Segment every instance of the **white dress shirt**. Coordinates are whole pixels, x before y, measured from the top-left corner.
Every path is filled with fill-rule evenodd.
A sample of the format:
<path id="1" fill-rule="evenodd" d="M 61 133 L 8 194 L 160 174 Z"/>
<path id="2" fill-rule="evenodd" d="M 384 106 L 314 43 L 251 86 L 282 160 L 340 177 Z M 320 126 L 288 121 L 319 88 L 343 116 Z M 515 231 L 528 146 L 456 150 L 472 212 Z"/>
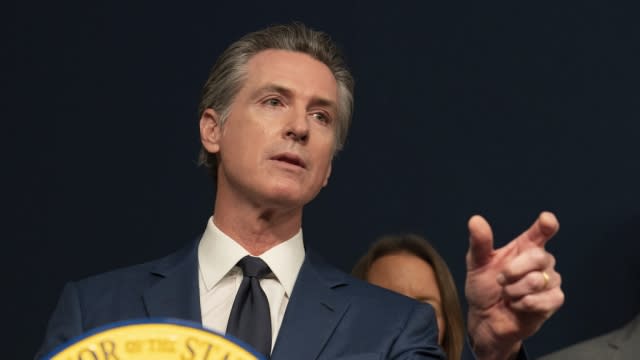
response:
<path id="1" fill-rule="evenodd" d="M 242 247 L 218 228 L 210 217 L 206 229 L 198 246 L 199 278 L 199 286 L 201 313 L 203 326 L 221 333 L 225 333 L 232 306 L 243 277 L 241 269 L 236 265 L 239 260 L 250 254 Z M 290 297 L 305 255 L 301 230 L 290 239 L 272 248 L 259 256 L 271 269 L 273 276 L 261 279 L 260 284 L 268 299 L 270 311 L 272 334 L 272 350 Z"/>

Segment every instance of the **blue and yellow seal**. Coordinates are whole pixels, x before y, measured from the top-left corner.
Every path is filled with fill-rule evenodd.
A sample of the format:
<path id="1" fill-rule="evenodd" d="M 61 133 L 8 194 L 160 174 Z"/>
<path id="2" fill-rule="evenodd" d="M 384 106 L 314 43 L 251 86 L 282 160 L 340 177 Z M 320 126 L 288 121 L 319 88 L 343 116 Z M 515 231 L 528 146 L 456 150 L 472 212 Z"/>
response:
<path id="1" fill-rule="evenodd" d="M 262 356 L 241 341 L 203 328 L 198 324 L 179 320 L 167 319 L 143 319 L 115 323 L 95 329 L 60 346 L 44 358 L 48 360 L 265 360 Z"/>

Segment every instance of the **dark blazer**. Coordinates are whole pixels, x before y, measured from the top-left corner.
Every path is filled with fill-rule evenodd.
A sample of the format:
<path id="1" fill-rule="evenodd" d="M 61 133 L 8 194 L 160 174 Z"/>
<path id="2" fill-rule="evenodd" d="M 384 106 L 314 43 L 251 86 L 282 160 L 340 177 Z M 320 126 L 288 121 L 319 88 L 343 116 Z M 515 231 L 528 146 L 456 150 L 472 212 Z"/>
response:
<path id="1" fill-rule="evenodd" d="M 437 325 L 432 307 L 357 280 L 334 268 L 308 252 L 297 279 L 271 356 L 272 360 L 287 359 L 303 360 L 322 359 L 330 360 L 343 359 L 444 359 L 444 354 L 437 344 Z M 66 285 L 49 322 L 44 342 L 36 358 L 43 356 L 57 346 L 91 329 L 117 321 L 153 317 L 169 317 L 201 323 L 198 278 L 197 241 L 180 251 L 162 259 L 98 275 Z"/>
<path id="2" fill-rule="evenodd" d="M 629 360 L 640 359 L 640 312 L 633 320 L 623 327 L 603 335 L 579 343 L 545 356 L 540 360 L 555 360 L 584 359 Z"/>

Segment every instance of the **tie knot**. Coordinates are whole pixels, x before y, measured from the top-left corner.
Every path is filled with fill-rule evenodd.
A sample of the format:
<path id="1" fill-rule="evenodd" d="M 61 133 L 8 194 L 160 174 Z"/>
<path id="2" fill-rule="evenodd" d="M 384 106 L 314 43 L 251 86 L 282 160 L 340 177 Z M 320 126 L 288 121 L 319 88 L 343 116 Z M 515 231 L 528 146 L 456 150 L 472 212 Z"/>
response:
<path id="1" fill-rule="evenodd" d="M 261 278 L 271 273 L 269 266 L 260 258 L 251 256 L 246 256 L 238 262 L 238 266 L 242 269 L 244 276 Z"/>

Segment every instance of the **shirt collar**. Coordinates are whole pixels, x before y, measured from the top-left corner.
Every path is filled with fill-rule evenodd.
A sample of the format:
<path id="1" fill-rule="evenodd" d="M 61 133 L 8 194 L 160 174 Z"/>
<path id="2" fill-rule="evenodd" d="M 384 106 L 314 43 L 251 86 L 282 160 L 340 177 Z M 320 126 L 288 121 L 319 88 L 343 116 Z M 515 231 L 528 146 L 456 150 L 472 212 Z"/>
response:
<path id="1" fill-rule="evenodd" d="M 210 290 L 231 271 L 240 259 L 249 254 L 246 250 L 230 237 L 222 232 L 214 223 L 212 216 L 208 221 L 205 231 L 198 246 L 198 256 L 199 264 L 206 289 Z M 305 256 L 303 241 L 302 230 L 301 228 L 293 237 L 275 246 L 259 256 L 269 267 L 283 287 L 286 293 L 290 297 Z"/>

